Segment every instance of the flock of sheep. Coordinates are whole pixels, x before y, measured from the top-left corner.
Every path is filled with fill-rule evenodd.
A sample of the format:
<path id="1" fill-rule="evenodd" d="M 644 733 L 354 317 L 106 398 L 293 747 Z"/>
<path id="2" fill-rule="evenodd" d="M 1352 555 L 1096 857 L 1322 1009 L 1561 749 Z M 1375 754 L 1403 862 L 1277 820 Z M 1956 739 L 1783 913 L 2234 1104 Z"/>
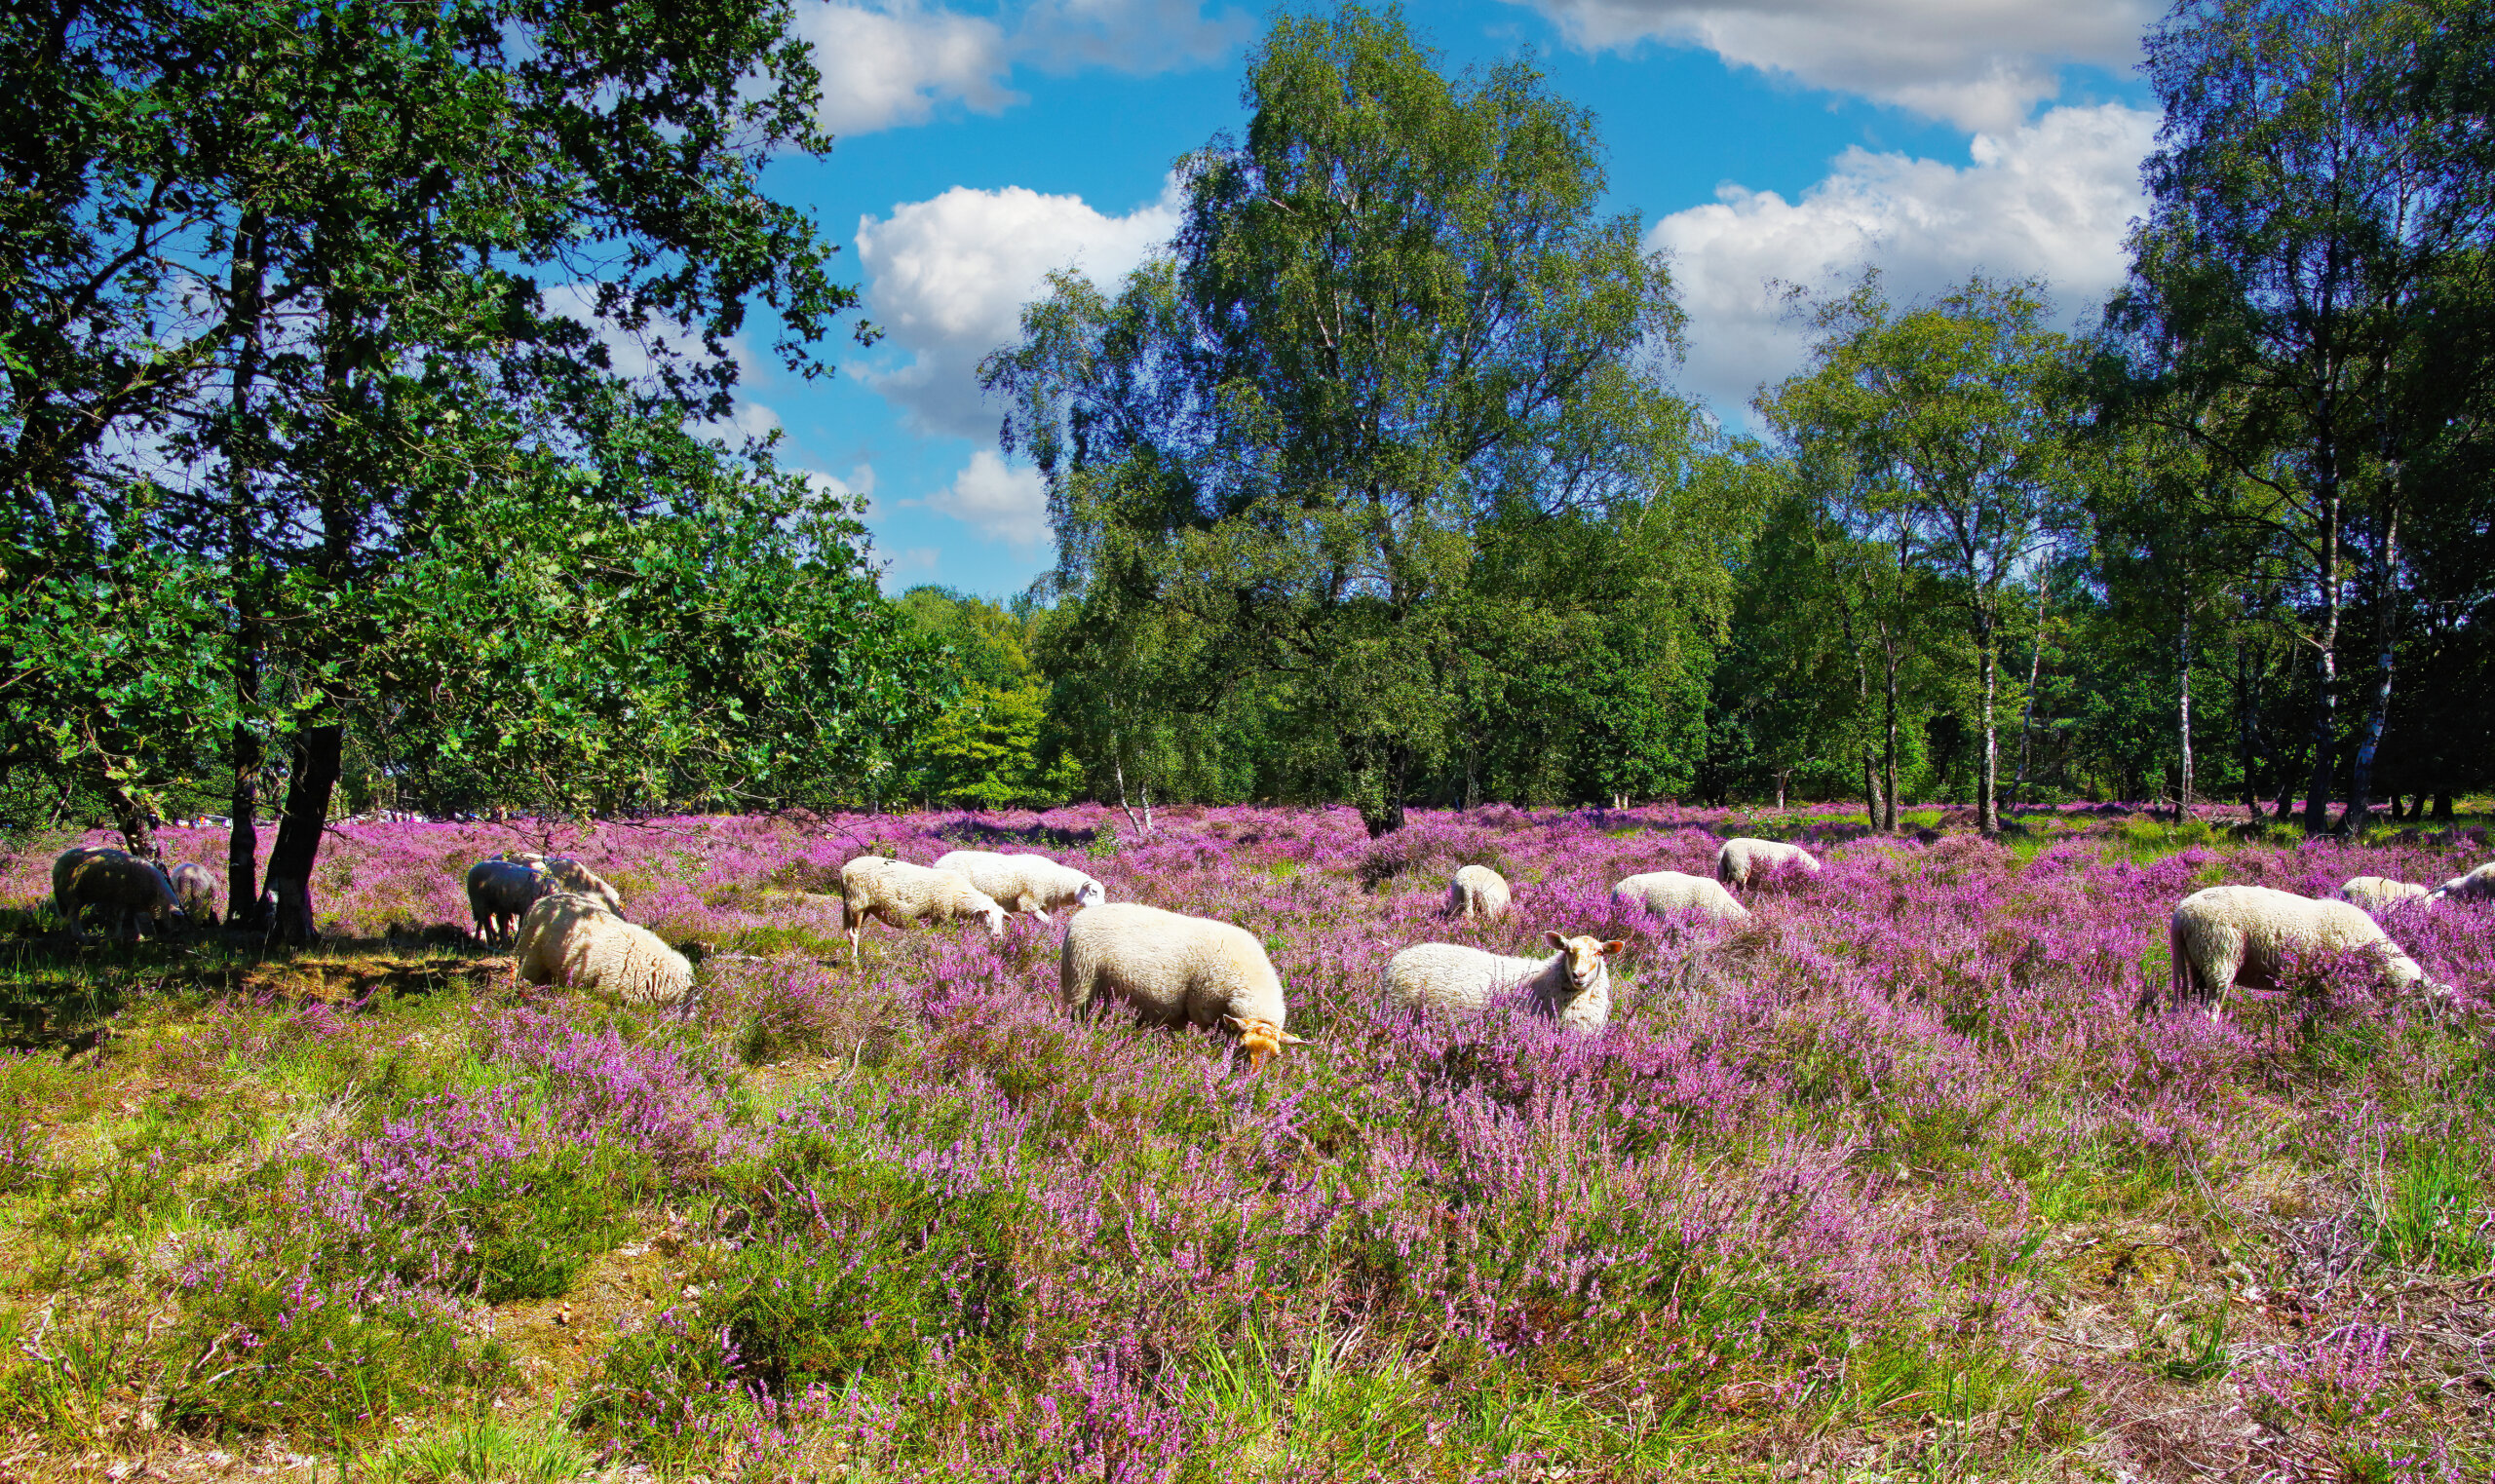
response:
<path id="1" fill-rule="evenodd" d="M 1109 903 L 1098 880 L 1044 856 L 957 850 L 926 867 L 878 856 L 857 856 L 840 869 L 843 926 L 855 959 L 867 921 L 902 928 L 978 921 L 1000 939 L 1009 914 L 1073 912 L 1061 941 L 1059 986 L 1067 1009 L 1119 1001 L 1149 1024 L 1229 1029 L 1256 1070 L 1292 1044 L 1281 981 L 1256 935 L 1233 925 L 1132 903 Z M 2184 897 L 2169 917 L 2170 1001 L 2204 1003 L 2214 1017 L 2234 985 L 2273 988 L 2299 957 L 2366 951 L 2395 987 L 2440 991 L 2369 914 L 2406 902 L 2495 898 L 2495 861 L 2433 888 L 2369 876 L 2352 878 L 2331 900 L 2251 886 L 2215 886 Z M 471 866 L 465 884 L 478 938 L 514 947 L 516 976 L 645 1007 L 683 1007 L 692 995 L 691 964 L 657 935 L 625 920 L 618 891 L 575 859 L 508 852 Z M 1568 1030 L 1599 1032 L 1610 1019 L 1609 961 L 1626 944 L 1550 932 L 1551 959 L 1512 957 L 1454 943 L 1423 943 L 1395 953 L 1380 976 L 1388 1001 L 1427 1014 L 1477 1014 L 1510 994 Z M 115 931 L 212 921 L 214 883 L 206 868 L 186 863 L 166 871 L 139 857 L 106 847 L 73 847 L 54 862 L 54 904 L 79 941 L 87 911 L 108 913 Z M 1665 870 L 1632 875 L 1614 885 L 1612 900 L 1659 915 L 1692 912 L 1717 922 L 1750 915 L 1732 892 L 1781 868 L 1818 873 L 1822 863 L 1797 845 L 1737 837 L 1720 847 L 1713 878 Z M 1444 910 L 1449 917 L 1500 919 L 1510 911 L 1509 884 L 1488 866 L 1471 864 L 1453 874 Z"/>

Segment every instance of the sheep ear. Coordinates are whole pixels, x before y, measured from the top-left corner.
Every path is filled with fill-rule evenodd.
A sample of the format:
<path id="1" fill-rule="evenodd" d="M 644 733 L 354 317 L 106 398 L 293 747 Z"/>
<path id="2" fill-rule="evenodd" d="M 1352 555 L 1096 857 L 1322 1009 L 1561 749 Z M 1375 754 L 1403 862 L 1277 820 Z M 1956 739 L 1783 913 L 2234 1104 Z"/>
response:
<path id="1" fill-rule="evenodd" d="M 1626 945 L 1625 940 L 1613 940 L 1602 943 L 1601 948 L 1602 954 L 1607 957 L 1617 955 L 1625 949 Z"/>
<path id="2" fill-rule="evenodd" d="M 1224 1024 L 1236 1030 L 1245 1032 L 1246 1025 L 1244 1020 L 1235 1015 L 1225 1015 L 1221 1018 Z"/>
<path id="3" fill-rule="evenodd" d="M 1282 1045 L 1305 1045 L 1310 1044 L 1305 1038 L 1301 1038 L 1285 1031 L 1277 1031 Z"/>
<path id="4" fill-rule="evenodd" d="M 1545 937 L 1550 947 L 1560 950 L 1566 946 L 1566 939 L 1560 934 L 1555 931 L 1546 931 Z"/>

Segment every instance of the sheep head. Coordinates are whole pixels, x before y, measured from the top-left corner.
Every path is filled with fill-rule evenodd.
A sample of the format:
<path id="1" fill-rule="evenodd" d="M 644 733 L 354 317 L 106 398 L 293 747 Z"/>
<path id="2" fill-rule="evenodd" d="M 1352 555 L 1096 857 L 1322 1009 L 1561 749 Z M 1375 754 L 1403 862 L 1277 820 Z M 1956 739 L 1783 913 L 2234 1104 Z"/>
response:
<path id="1" fill-rule="evenodd" d="M 1303 1039 L 1289 1034 L 1273 1021 L 1262 1018 L 1226 1015 L 1223 1020 L 1237 1032 L 1242 1046 L 1248 1052 L 1251 1074 L 1259 1071 L 1286 1046 L 1307 1044 Z"/>
<path id="2" fill-rule="evenodd" d="M 1589 935 L 1566 937 L 1555 932 L 1547 932 L 1545 935 L 1549 945 L 1566 957 L 1571 994 L 1584 993 L 1602 981 L 1607 973 L 1606 960 L 1622 951 L 1626 940 L 1601 941 Z"/>
<path id="3" fill-rule="evenodd" d="M 999 904 L 991 901 L 979 910 L 979 914 L 985 922 L 992 940 L 1001 940 L 1004 935 L 1007 910 Z"/>
<path id="4" fill-rule="evenodd" d="M 1079 908 L 1102 905 L 1105 901 L 1105 890 L 1096 879 L 1086 877 L 1076 895 L 1075 905 Z"/>

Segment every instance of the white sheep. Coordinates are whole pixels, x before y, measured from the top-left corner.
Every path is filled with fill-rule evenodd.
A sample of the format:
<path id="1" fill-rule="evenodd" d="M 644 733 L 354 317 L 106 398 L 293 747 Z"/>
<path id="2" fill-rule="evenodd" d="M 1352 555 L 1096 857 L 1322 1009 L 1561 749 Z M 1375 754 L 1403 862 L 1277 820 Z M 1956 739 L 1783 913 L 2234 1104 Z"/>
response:
<path id="1" fill-rule="evenodd" d="M 1502 991 L 1522 990 L 1532 1008 L 1569 1031 L 1598 1032 L 1607 1025 L 1611 1003 L 1608 959 L 1626 947 L 1622 940 L 1604 941 L 1589 935 L 1567 937 L 1551 931 L 1544 937 L 1556 952 L 1548 961 L 1503 955 L 1458 944 L 1427 943 L 1396 953 L 1381 972 L 1381 987 L 1391 1002 L 1416 1010 L 1444 1015 L 1479 1014 Z"/>
<path id="2" fill-rule="evenodd" d="M 159 933 L 167 931 L 178 903 L 163 872 L 151 862 L 112 847 L 82 846 L 63 851 L 56 859 L 53 872 L 54 903 L 76 941 L 88 941 L 80 919 L 88 907 L 103 907 L 109 912 L 112 934 L 136 937 L 140 918 L 152 919 Z"/>
<path id="3" fill-rule="evenodd" d="M 515 975 L 522 981 L 583 990 L 618 1004 L 654 1008 L 682 1007 L 692 992 L 691 963 L 657 935 L 613 914 L 597 896 L 557 891 L 535 900 L 521 919 L 515 955 Z"/>
<path id="4" fill-rule="evenodd" d="M 2274 989 L 2297 957 L 2370 949 L 2388 981 L 2402 990 L 2424 981 L 2424 972 L 2361 907 L 2347 901 L 2310 898 L 2269 888 L 2235 885 L 2208 888 L 2184 897 L 2169 919 L 2170 1001 L 2204 1000 L 2213 1020 L 2221 1015 L 2225 997 L 2236 984 Z M 2143 995 L 2144 1008 L 2154 997 Z"/>
<path id="5" fill-rule="evenodd" d="M 2429 900 L 2476 900 L 2495 899 L 2495 861 L 2490 861 L 2443 883 L 2429 894 Z"/>
<path id="6" fill-rule="evenodd" d="M 1451 880 L 1444 911 L 1445 916 L 1495 921 L 1505 918 L 1509 910 L 1511 895 L 1509 884 L 1499 873 L 1487 866 L 1469 864 L 1459 868 Z"/>
<path id="7" fill-rule="evenodd" d="M 1070 920 L 1060 954 L 1060 992 L 1068 1010 L 1112 1000 L 1124 1001 L 1146 1024 L 1231 1028 L 1248 1053 L 1251 1072 L 1259 1070 L 1286 1046 L 1305 1044 L 1285 1030 L 1286 1012 L 1281 981 L 1257 937 L 1237 926 L 1173 913 L 1136 903 L 1111 903 L 1085 910 Z"/>
<path id="8" fill-rule="evenodd" d="M 1822 862 L 1800 846 L 1746 837 L 1726 840 L 1717 853 L 1716 879 L 1726 887 L 1746 888 L 1753 875 L 1789 863 L 1797 863 L 1806 871 L 1817 875 L 1823 868 Z"/>
<path id="9" fill-rule="evenodd" d="M 2378 876 L 2358 876 L 2350 879 L 2338 889 L 2337 896 L 2369 912 L 2379 912 L 2403 902 L 2428 896 L 2429 889 L 2420 885 Z"/>
<path id="10" fill-rule="evenodd" d="M 193 927 L 212 923 L 216 894 L 214 878 L 208 868 L 198 863 L 186 862 L 175 865 L 166 876 L 184 917 Z"/>
<path id="11" fill-rule="evenodd" d="M 1659 918 L 1694 909 L 1711 921 L 1730 921 L 1748 917 L 1751 913 L 1716 880 L 1675 871 L 1659 871 L 1632 875 L 1615 884 L 1610 894 L 1614 902 L 1640 907 Z"/>
<path id="12" fill-rule="evenodd" d="M 486 943 L 514 941 L 522 916 L 533 903 L 560 888 L 543 864 L 491 858 L 475 863 L 466 874 L 465 887 L 475 923 L 475 934 Z"/>
<path id="13" fill-rule="evenodd" d="M 1101 904 L 1106 898 L 1101 883 L 1083 872 L 1041 856 L 966 850 L 947 853 L 935 862 L 935 869 L 956 872 L 1010 912 L 1027 912 L 1043 925 L 1051 922 L 1047 909 L 1077 910 Z"/>
<path id="14" fill-rule="evenodd" d="M 858 958 L 864 926 L 871 917 L 899 930 L 922 924 L 944 924 L 976 918 L 984 920 L 992 939 L 1002 938 L 1007 910 L 959 874 L 874 856 L 860 856 L 841 866 L 843 928 L 852 942 L 853 962 Z"/>
<path id="15" fill-rule="evenodd" d="M 561 891 L 597 897 L 612 912 L 619 916 L 624 915 L 620 894 L 615 888 L 590 870 L 585 864 L 571 857 L 534 857 Z"/>

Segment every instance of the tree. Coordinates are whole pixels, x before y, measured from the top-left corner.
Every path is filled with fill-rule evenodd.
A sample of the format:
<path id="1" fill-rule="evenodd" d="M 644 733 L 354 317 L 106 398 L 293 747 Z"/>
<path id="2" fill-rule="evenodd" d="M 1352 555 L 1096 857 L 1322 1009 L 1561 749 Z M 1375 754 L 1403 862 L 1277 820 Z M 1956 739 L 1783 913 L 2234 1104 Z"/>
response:
<path id="1" fill-rule="evenodd" d="M 1376 834 L 1399 826 L 1414 780 L 1441 755 L 1460 712 L 1469 597 L 1480 533 L 1497 520 L 1603 519 L 1654 497 L 1678 451 L 1658 438 L 1678 425 L 1659 376 L 1680 324 L 1662 261 L 1642 250 L 1633 219 L 1595 214 L 1604 182 L 1590 115 L 1550 95 L 1524 60 L 1450 83 L 1395 14 L 1347 7 L 1330 18 L 1280 18 L 1251 61 L 1244 99 L 1253 113 L 1244 144 L 1219 140 L 1181 165 L 1188 206 L 1172 251 L 1138 268 L 1111 299 L 1075 274 L 1056 275 L 1050 298 L 1025 312 L 1023 341 L 983 363 L 984 384 L 1009 397 L 1008 445 L 1028 450 L 1048 479 L 1062 590 L 1080 594 L 1095 622 L 1171 615 L 1191 628 L 1172 686 L 1204 699 L 1258 688 L 1287 708 L 1294 744 L 1320 758 Z"/>
<path id="2" fill-rule="evenodd" d="M 1861 512 L 1893 531 L 1901 568 L 1909 556 L 1929 566 L 1946 601 L 1964 616 L 1975 662 L 1980 751 L 1976 765 L 1979 827 L 1998 831 L 1997 664 L 2007 596 L 2028 571 L 2047 537 L 2066 519 L 2070 504 L 2059 395 L 2068 371 L 2068 343 L 2046 325 L 2041 286 L 2029 283 L 1996 284 L 1979 277 L 1927 304 L 1894 312 L 1873 272 L 1855 288 L 1823 304 L 1814 318 L 1822 333 L 1813 368 L 1784 383 L 1765 407 L 1785 438 L 1856 471 L 1850 498 Z"/>
<path id="3" fill-rule="evenodd" d="M 2109 323 L 2130 337 L 2136 365 L 2182 394 L 2167 402 L 2189 413 L 2175 428 L 2269 495 L 2261 517 L 2299 562 L 2313 678 L 2307 829 L 2324 829 L 2339 739 L 2340 652 L 2352 569 L 2370 591 L 2377 663 L 2343 826 L 2361 822 L 2369 809 L 2375 754 L 2391 706 L 2403 577 L 2400 539 L 2420 493 L 2413 476 L 2420 454 L 2455 433 L 2455 412 L 2482 382 L 2487 361 L 2476 335 L 2454 335 L 2454 275 L 2474 279 L 2489 200 L 2439 166 L 2455 121 L 2436 104 L 2437 57 L 2448 58 L 2457 9 L 2382 0 L 2214 0 L 2182 6 L 2148 37 L 2148 69 L 2167 108 L 2160 148 L 2146 168 L 2156 206 L 2132 238 L 2132 281 L 2109 308 Z"/>

